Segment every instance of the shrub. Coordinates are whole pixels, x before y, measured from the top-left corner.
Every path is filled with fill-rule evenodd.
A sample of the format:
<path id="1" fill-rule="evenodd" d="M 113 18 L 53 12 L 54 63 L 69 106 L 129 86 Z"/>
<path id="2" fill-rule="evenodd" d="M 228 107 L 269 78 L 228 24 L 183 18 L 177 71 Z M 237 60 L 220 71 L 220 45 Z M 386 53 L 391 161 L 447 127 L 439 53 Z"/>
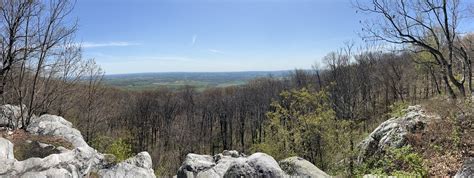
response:
<path id="1" fill-rule="evenodd" d="M 423 177 L 428 175 L 427 169 L 423 166 L 423 160 L 422 156 L 415 152 L 413 150 L 411 146 L 406 146 L 399 148 L 389 148 L 385 150 L 384 154 L 373 158 L 366 161 L 362 164 L 358 166 L 356 170 L 358 175 L 370 174 L 379 175 L 391 175 L 399 177 L 410 176 Z"/>
<path id="2" fill-rule="evenodd" d="M 133 155 L 131 143 L 130 145 L 126 140 L 122 138 L 114 139 L 110 137 L 104 136 L 100 136 L 98 137 L 97 137 L 91 142 L 92 146 L 100 152 L 114 155 L 115 157 L 115 161 L 119 162 L 124 160 L 132 156 Z"/>
<path id="3" fill-rule="evenodd" d="M 110 154 L 113 154 L 118 162 L 122 161 L 132 156 L 132 149 L 131 145 L 124 140 L 120 138 L 118 139 L 117 139 L 108 147 L 106 152 Z"/>
<path id="4" fill-rule="evenodd" d="M 266 136 L 264 142 L 252 146 L 251 151 L 257 151 L 264 152 L 271 155 L 277 160 L 283 159 L 287 157 L 297 155 L 313 163 L 319 168 L 330 173 L 340 172 L 341 169 L 336 165 L 348 155 L 350 155 L 348 147 L 350 134 L 347 130 L 351 130 L 350 122 L 343 120 L 337 120 L 330 104 L 330 99 L 328 94 L 325 90 L 317 91 L 313 91 L 303 88 L 298 90 L 294 89 L 289 91 L 285 91 L 280 94 L 281 99 L 272 103 L 272 111 L 266 114 L 267 117 L 265 130 Z"/>
<path id="5" fill-rule="evenodd" d="M 391 105 L 390 106 L 390 117 L 401 117 L 406 114 L 405 109 L 408 108 L 408 104 L 405 102 L 399 101 L 397 102 L 396 102 Z"/>

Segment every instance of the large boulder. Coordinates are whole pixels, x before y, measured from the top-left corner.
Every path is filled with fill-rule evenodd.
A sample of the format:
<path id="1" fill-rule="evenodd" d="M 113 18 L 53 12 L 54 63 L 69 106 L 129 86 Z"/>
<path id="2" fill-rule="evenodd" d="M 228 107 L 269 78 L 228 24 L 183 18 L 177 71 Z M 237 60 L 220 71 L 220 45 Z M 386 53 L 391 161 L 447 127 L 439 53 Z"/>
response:
<path id="1" fill-rule="evenodd" d="M 400 117 L 395 117 L 388 120 L 384 122 L 380 125 L 366 138 L 359 144 L 360 152 L 358 158 L 358 162 L 361 163 L 366 159 L 371 157 L 381 152 L 387 147 L 399 148 L 407 145 L 407 135 L 418 131 L 423 130 L 427 123 L 432 119 L 437 118 L 436 116 L 427 115 L 423 109 L 418 105 L 414 106 L 410 106 L 406 109 L 402 111 L 406 114 Z"/>
<path id="2" fill-rule="evenodd" d="M 234 178 L 235 177 L 257 177 L 254 175 L 258 175 L 258 174 L 254 168 L 247 162 L 244 160 L 236 160 L 225 172 L 224 177 Z"/>
<path id="3" fill-rule="evenodd" d="M 215 176 L 219 177 L 220 175 L 215 172 L 212 168 L 216 166 L 216 163 L 213 157 L 209 155 L 200 155 L 191 153 L 186 156 L 186 157 L 184 161 L 178 171 L 177 176 L 180 177 L 206 177 Z"/>
<path id="4" fill-rule="evenodd" d="M 155 177 L 150 156 L 147 152 L 143 152 L 120 163 L 115 163 L 107 158 L 104 154 L 98 152 L 87 144 L 78 130 L 72 127 L 72 123 L 59 116 L 45 114 L 40 117 L 33 116 L 26 130 L 31 134 L 45 136 L 60 137 L 72 144 L 74 148 L 71 150 L 63 149 L 59 154 L 51 154 L 43 158 L 34 157 L 21 161 L 14 159 L 13 150 L 14 145 L 6 139 L 0 138 L 0 177 L 85 177 L 94 174 L 98 174 L 104 177 Z M 0 123 L 11 123 L 12 118 L 19 118 L 14 114 L 18 113 L 19 108 L 10 105 L 6 105 L 0 108 Z M 40 143 L 39 146 L 49 146 Z"/>
<path id="5" fill-rule="evenodd" d="M 466 159 L 463 164 L 462 166 L 455 176 L 457 178 L 470 177 L 474 177 L 474 159 L 473 157 L 469 157 L 471 158 Z"/>
<path id="6" fill-rule="evenodd" d="M 264 153 L 254 153 L 247 158 L 247 163 L 254 168 L 258 177 L 266 176 L 275 177 L 281 177 L 285 175 L 283 171 L 279 166 L 277 161 L 272 157 Z"/>
<path id="7" fill-rule="evenodd" d="M 274 158 L 264 153 L 255 153 L 249 156 L 242 154 L 240 154 L 236 151 L 226 151 L 212 156 L 208 155 L 188 154 L 178 171 L 177 177 L 254 177 L 283 177 L 294 176 L 301 177 L 299 176 L 310 177 L 329 177 L 328 175 L 309 162 L 301 158 L 293 157 L 295 158 L 289 158 L 282 161 L 285 165 L 290 165 L 297 169 L 297 174 L 294 170 L 291 174 L 285 173 L 285 172 Z"/>
<path id="8" fill-rule="evenodd" d="M 124 161 L 110 168 L 104 169 L 99 170 L 98 173 L 101 177 L 108 178 L 132 178 L 136 177 L 145 178 L 154 177 L 154 173 L 152 167 L 152 161 L 150 155 L 146 152 L 141 152 L 135 156 Z"/>
<path id="9" fill-rule="evenodd" d="M 59 116 L 45 114 L 38 118 L 36 117 L 32 118 L 30 123 L 27 128 L 27 131 L 32 134 L 39 135 L 54 136 L 58 136 L 63 138 L 67 141 L 71 143 L 75 147 L 88 147 L 90 146 L 86 143 L 81 134 L 80 131 L 72 127 L 72 123 Z"/>
<path id="10" fill-rule="evenodd" d="M 294 156 L 295 157 L 290 157 L 280 161 L 279 164 L 283 171 L 285 171 L 288 175 L 292 176 L 301 177 L 315 177 L 322 178 L 326 177 L 329 178 L 330 176 L 318 168 L 310 162 L 300 157 Z"/>

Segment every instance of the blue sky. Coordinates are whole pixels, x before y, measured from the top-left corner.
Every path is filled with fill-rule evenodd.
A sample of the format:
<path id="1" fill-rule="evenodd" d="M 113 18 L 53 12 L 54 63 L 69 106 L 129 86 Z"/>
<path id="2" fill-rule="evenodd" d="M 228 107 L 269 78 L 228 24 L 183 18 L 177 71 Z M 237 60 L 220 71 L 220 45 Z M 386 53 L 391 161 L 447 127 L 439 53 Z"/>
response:
<path id="1" fill-rule="evenodd" d="M 72 15 L 79 19 L 79 30 L 76 39 L 83 44 L 85 57 L 94 58 L 108 74 L 127 73 L 185 71 L 251 71 L 282 70 L 300 68 L 308 68 L 330 51 L 335 50 L 342 46 L 344 41 L 353 40 L 359 41 L 357 33 L 361 27 L 359 23 L 360 18 L 356 13 L 349 0 L 132 0 L 78 0 Z"/>

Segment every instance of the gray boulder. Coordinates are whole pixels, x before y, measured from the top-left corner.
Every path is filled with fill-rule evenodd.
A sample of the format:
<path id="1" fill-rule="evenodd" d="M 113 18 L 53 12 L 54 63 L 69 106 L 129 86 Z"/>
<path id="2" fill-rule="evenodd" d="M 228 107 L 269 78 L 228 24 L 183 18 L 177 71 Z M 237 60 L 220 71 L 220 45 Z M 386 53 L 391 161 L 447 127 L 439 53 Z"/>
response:
<path id="1" fill-rule="evenodd" d="M 244 160 L 242 161 L 235 161 L 227 170 L 224 175 L 224 177 L 228 178 L 241 177 L 255 177 L 257 174 L 256 170 Z"/>
<path id="2" fill-rule="evenodd" d="M 120 163 L 116 164 L 107 159 L 106 155 L 99 153 L 85 142 L 80 132 L 76 129 L 72 127 L 72 123 L 59 116 L 45 114 L 40 117 L 32 117 L 31 121 L 26 130 L 32 134 L 46 136 L 62 137 L 74 146 L 74 150 L 68 150 L 64 148 L 59 148 L 58 154 L 51 154 L 43 158 L 36 157 L 21 161 L 14 160 L 13 149 L 14 145 L 6 139 L 0 138 L 0 177 L 84 177 L 95 173 L 105 177 L 155 177 L 150 156 L 147 152 L 143 152 Z M 20 109 L 10 105 L 0 106 L 0 123 L 11 123 L 12 118 L 18 118 L 15 114 Z M 50 147 L 50 145 L 38 143 L 39 147 Z"/>
<path id="3" fill-rule="evenodd" d="M 225 152 L 213 156 L 207 155 L 200 155 L 191 153 L 187 155 L 186 159 L 178 170 L 177 177 L 282 177 L 287 176 L 279 166 L 276 160 L 272 157 L 264 153 L 255 153 L 249 156 L 246 156 L 234 150 L 232 151 L 223 151 Z"/>
<path id="4" fill-rule="evenodd" d="M 318 168 L 310 162 L 300 157 L 294 156 L 295 157 L 290 157 L 280 161 L 279 164 L 283 171 L 285 171 L 288 175 L 292 176 L 301 177 L 315 177 L 322 178 L 326 177 L 328 178 L 332 176 L 330 176 Z"/>
<path id="5" fill-rule="evenodd" d="M 3 159 L 14 159 L 13 150 L 13 144 L 8 140 L 1 137 L 0 138 L 0 160 Z"/>
<path id="6" fill-rule="evenodd" d="M 33 176 L 44 177 L 81 177 L 85 175 L 95 167 L 101 158 L 101 155 L 96 153 L 95 150 L 83 147 L 79 147 L 71 151 L 59 154 L 52 154 L 44 158 L 31 158 L 23 161 L 9 160 L 0 160 L 0 164 L 4 165 L 0 171 L 0 175 L 10 177 L 20 177 L 24 176 L 29 177 L 29 175 Z"/>
<path id="7" fill-rule="evenodd" d="M 81 134 L 80 131 L 72 127 L 72 123 L 59 116 L 46 114 L 39 117 L 32 118 L 30 123 L 27 128 L 27 131 L 32 134 L 38 135 L 53 136 L 58 136 L 63 138 L 67 141 L 71 143 L 75 147 L 88 147 L 90 146 L 86 143 Z"/>
<path id="8" fill-rule="evenodd" d="M 458 172 L 456 173 L 455 178 L 473 177 L 474 177 L 474 158 L 472 157 L 470 157 L 465 160 L 462 166 Z"/>
<path id="9" fill-rule="evenodd" d="M 401 117 L 395 117 L 388 120 L 384 122 L 380 125 L 366 138 L 359 144 L 360 151 L 358 157 L 358 162 L 361 163 L 366 159 L 380 153 L 382 151 L 387 147 L 391 147 L 398 148 L 405 146 L 407 143 L 407 135 L 423 129 L 429 121 L 439 117 L 435 116 L 426 115 L 424 110 L 418 105 L 414 106 L 410 106 L 404 110 L 405 114 Z"/>
<path id="10" fill-rule="evenodd" d="M 215 161 L 213 157 L 209 155 L 200 155 L 191 153 L 186 156 L 186 157 L 184 161 L 178 171 L 177 176 L 180 177 L 202 177 L 215 176 L 219 177 L 220 175 L 215 172 L 212 168 L 216 165 Z"/>
<path id="11" fill-rule="evenodd" d="M 279 177 L 283 177 L 285 174 L 281 168 L 279 166 L 277 161 L 272 157 L 264 153 L 254 153 L 247 158 L 247 163 L 255 169 L 256 173 L 256 175 L 260 177 L 262 176 Z"/>
<path id="12" fill-rule="evenodd" d="M 98 175 L 105 178 L 133 178 L 137 177 L 137 178 L 141 177 L 146 178 L 155 177 L 154 174 L 152 167 L 152 161 L 150 155 L 146 152 L 141 152 L 135 156 L 124 161 L 110 168 L 106 169 L 102 169 L 98 171 Z"/>

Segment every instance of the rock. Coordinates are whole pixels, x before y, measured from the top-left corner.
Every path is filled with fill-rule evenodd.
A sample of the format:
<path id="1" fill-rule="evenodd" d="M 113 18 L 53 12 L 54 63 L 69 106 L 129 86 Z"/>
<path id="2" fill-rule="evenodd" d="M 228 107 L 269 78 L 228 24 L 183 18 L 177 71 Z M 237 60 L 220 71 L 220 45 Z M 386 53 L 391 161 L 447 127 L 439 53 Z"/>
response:
<path id="1" fill-rule="evenodd" d="M 22 175 L 21 174 L 21 178 L 49 178 L 54 177 L 52 178 L 70 177 L 75 177 L 70 172 L 65 169 L 52 168 L 44 171 L 36 172 L 28 172 Z"/>
<path id="2" fill-rule="evenodd" d="M 227 150 L 224 150 L 222 154 L 224 156 L 230 156 L 236 158 L 240 156 L 238 151 L 234 150 L 229 150 L 231 151 Z"/>
<path id="3" fill-rule="evenodd" d="M 247 162 L 243 161 L 236 161 L 230 166 L 226 172 L 225 171 L 224 177 L 228 178 L 243 177 L 255 177 L 257 174 L 256 170 L 250 165 Z"/>
<path id="4" fill-rule="evenodd" d="M 14 145 L 9 141 L 0 137 L 0 177 L 84 177 L 93 174 L 98 174 L 104 177 L 155 177 L 150 156 L 147 152 L 143 152 L 118 164 L 113 163 L 114 159 L 110 159 L 108 155 L 99 153 L 85 142 L 80 132 L 76 129 L 72 127 L 72 123 L 59 116 L 45 114 L 40 117 L 32 116 L 31 121 L 26 130 L 32 134 L 46 136 L 62 137 L 74 146 L 74 150 L 69 150 L 63 147 L 57 147 L 57 154 L 50 154 L 43 158 L 34 157 L 21 161 L 14 160 L 13 149 Z M 8 105 L 0 106 L 0 124 L 6 123 L 8 124 L 15 123 L 13 118 L 19 118 L 19 107 Z M 37 147 L 47 149 L 54 148 L 54 146 L 41 143 L 36 143 Z M 35 143 L 30 141 L 29 143 Z"/>
<path id="5" fill-rule="evenodd" d="M 27 128 L 27 131 L 33 134 L 40 135 L 60 136 L 70 143 L 75 147 L 88 147 L 90 146 L 86 143 L 81 134 L 77 129 L 73 128 L 71 123 L 63 118 L 59 116 L 45 114 L 38 118 L 32 118 L 30 123 Z"/>
<path id="6" fill-rule="evenodd" d="M 112 167 L 106 165 L 110 165 L 110 164 L 103 155 L 90 147 L 78 147 L 70 151 L 66 151 L 59 154 L 52 154 L 44 158 L 32 158 L 22 161 L 16 161 L 7 165 L 5 171 L 0 173 L 0 175 L 28 177 L 82 177 L 98 170 L 102 171 L 104 177 L 154 177 L 151 160 L 150 156 L 146 152 L 138 154 L 138 155 Z M 4 164 L 0 161 L 2 165 Z"/>
<path id="7" fill-rule="evenodd" d="M 454 177 L 457 178 L 470 177 L 474 177 L 474 157 L 470 157 L 465 160 L 462 166 L 459 171 L 458 171 Z"/>
<path id="8" fill-rule="evenodd" d="M 207 155 L 200 155 L 191 153 L 187 155 L 185 160 L 179 169 L 176 177 L 282 177 L 286 176 L 285 172 L 280 168 L 276 160 L 272 157 L 264 153 L 255 153 L 249 156 L 246 156 L 235 151 L 223 151 L 225 152 L 213 156 Z"/>
<path id="9" fill-rule="evenodd" d="M 8 140 L 0 137 L 0 159 L 14 159 L 13 150 L 13 144 Z"/>
<path id="10" fill-rule="evenodd" d="M 327 177 L 332 177 L 327 174 L 318 168 L 310 162 L 300 157 L 299 157 L 293 156 L 295 157 L 290 157 L 280 161 L 279 164 L 282 170 L 286 172 L 287 174 L 291 176 L 304 177 L 322 177 L 320 178 Z"/>
<path id="11" fill-rule="evenodd" d="M 279 166 L 276 160 L 272 157 L 264 153 L 255 153 L 251 155 L 247 158 L 247 160 L 248 164 L 252 166 L 255 170 L 257 174 L 258 177 L 265 176 L 276 177 L 280 177 L 284 176 L 284 172 L 282 170 Z"/>
<path id="12" fill-rule="evenodd" d="M 20 111 L 23 111 L 23 118 L 27 118 L 26 107 L 24 104 L 22 109 L 18 106 L 11 105 L 7 104 L 7 105 L 0 106 L 0 126 L 3 126 L 8 127 L 13 129 L 20 128 L 22 125 L 21 120 L 22 116 L 22 112 Z"/>
<path id="13" fill-rule="evenodd" d="M 231 167 L 235 164 L 239 164 L 244 163 L 248 160 L 247 159 L 246 157 L 239 157 L 237 158 L 229 156 L 223 156 L 220 160 L 216 161 L 216 166 L 214 166 L 212 170 L 218 174 L 221 177 L 225 175 L 229 169 Z"/>
<path id="14" fill-rule="evenodd" d="M 110 168 L 106 169 L 99 170 L 98 175 L 100 175 L 100 177 L 109 178 L 115 178 L 115 177 L 119 178 L 148 177 L 155 177 L 154 172 L 152 168 L 152 161 L 150 155 L 146 152 L 141 152 L 135 156 L 124 161 Z"/>
<path id="15" fill-rule="evenodd" d="M 406 114 L 401 117 L 395 117 L 388 120 L 384 122 L 379 126 L 366 138 L 359 144 L 360 152 L 357 160 L 360 164 L 366 159 L 383 151 L 387 147 L 401 148 L 407 144 L 407 136 L 409 133 L 413 133 L 420 130 L 423 130 L 429 120 L 433 119 L 435 116 L 430 116 L 425 114 L 424 110 L 418 105 L 415 106 L 410 106 L 406 109 L 404 111 Z"/>
<path id="16" fill-rule="evenodd" d="M 200 155 L 191 153 L 186 156 L 186 157 L 180 168 L 178 170 L 177 176 L 180 177 L 201 177 L 202 174 L 216 165 L 212 156 L 208 155 Z M 210 174 L 219 176 L 214 171 L 214 174 L 210 173 L 204 173 L 206 174 Z"/>
<path id="17" fill-rule="evenodd" d="M 16 176 L 31 175 L 35 175 L 49 177 L 57 177 L 60 175 L 59 177 L 70 177 L 71 174 L 73 178 L 74 177 L 81 177 L 87 174 L 94 166 L 98 165 L 99 160 L 102 159 L 100 154 L 96 154 L 95 150 L 83 147 L 74 149 L 74 150 L 59 154 L 52 154 L 44 158 L 32 158 L 22 161 L 8 161 L 0 160 L 0 163 L 5 169 L 0 170 L 0 175 L 10 176 L 14 177 Z"/>

